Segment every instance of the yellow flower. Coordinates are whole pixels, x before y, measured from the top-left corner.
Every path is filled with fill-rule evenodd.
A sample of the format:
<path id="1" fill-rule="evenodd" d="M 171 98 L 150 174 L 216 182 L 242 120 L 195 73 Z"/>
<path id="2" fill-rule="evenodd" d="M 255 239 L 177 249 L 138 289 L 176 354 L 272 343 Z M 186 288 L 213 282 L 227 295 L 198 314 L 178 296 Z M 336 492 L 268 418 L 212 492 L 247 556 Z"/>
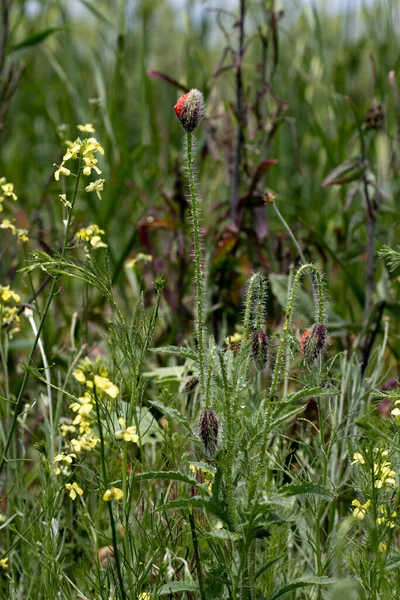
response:
<path id="1" fill-rule="evenodd" d="M 112 398 L 116 398 L 119 394 L 119 390 L 117 386 L 112 383 L 107 377 L 102 377 L 98 375 L 94 375 L 94 383 L 97 388 L 103 391 Z"/>
<path id="2" fill-rule="evenodd" d="M 64 437 L 68 434 L 66 433 L 72 433 L 76 431 L 76 427 L 75 427 L 72 425 L 62 424 L 61 426 L 60 424 L 60 429 L 62 437 Z"/>
<path id="3" fill-rule="evenodd" d="M 385 461 L 382 465 L 375 465 L 374 469 L 374 473 L 376 478 L 375 483 L 375 487 L 378 489 L 385 487 L 395 486 L 396 484 L 395 476 L 396 476 L 395 472 L 391 468 L 391 464 L 389 461 Z"/>
<path id="4" fill-rule="evenodd" d="M 76 369 L 72 374 L 73 376 L 79 383 L 84 384 L 86 381 L 86 377 L 82 371 L 80 369 Z"/>
<path id="5" fill-rule="evenodd" d="M 385 543 L 381 542 L 380 544 L 379 542 L 379 552 L 383 552 L 382 553 L 386 551 L 387 549 L 387 545 Z"/>
<path id="6" fill-rule="evenodd" d="M 85 165 L 83 169 L 83 174 L 87 176 L 91 175 L 91 170 L 95 170 L 98 175 L 102 173 L 102 171 L 96 166 L 98 161 L 97 159 L 93 157 L 93 154 L 89 154 L 89 155 L 84 157 L 83 160 Z"/>
<path id="7" fill-rule="evenodd" d="M 85 434 L 80 437 L 80 438 L 71 440 L 71 444 L 74 450 L 78 453 L 82 451 L 91 451 L 101 440 L 95 436 L 89 437 Z"/>
<path id="8" fill-rule="evenodd" d="M 363 520 L 365 517 L 367 510 L 372 502 L 369 500 L 363 505 L 359 502 L 360 501 L 356 499 L 352 501 L 352 506 L 353 506 L 357 507 L 353 510 L 353 516 L 359 520 Z"/>
<path id="9" fill-rule="evenodd" d="M 119 488 L 113 487 L 110 489 L 106 490 L 106 491 L 103 496 L 103 500 L 107 502 L 112 500 L 113 499 L 117 500 L 118 501 L 122 499 L 123 497 L 123 491 Z"/>
<path id="10" fill-rule="evenodd" d="M 135 426 L 131 426 L 126 429 L 126 423 L 123 418 L 119 418 L 118 421 L 122 428 L 121 431 L 117 432 L 115 436 L 117 440 L 118 439 L 122 439 L 127 442 L 137 443 L 139 439 L 137 434 L 137 430 Z"/>
<path id="11" fill-rule="evenodd" d="M 90 123 L 86 124 L 83 124 L 85 125 L 79 124 L 77 126 L 78 130 L 82 131 L 80 132 L 90 133 L 94 133 L 95 131 L 95 130 L 92 124 Z"/>
<path id="12" fill-rule="evenodd" d="M 17 197 L 13 190 L 14 190 L 14 185 L 11 183 L 4 183 L 1 187 L 2 192 L 3 196 L 10 197 L 15 201 L 17 200 Z"/>
<path id="13" fill-rule="evenodd" d="M 10 286 L 0 286 L 0 298 L 4 301 L 6 302 L 10 300 L 10 299 L 15 301 L 16 302 L 20 302 L 20 297 L 17 293 L 13 292 L 10 288 Z"/>
<path id="14" fill-rule="evenodd" d="M 144 592 L 140 594 L 139 595 L 138 600 L 151 600 L 151 596 L 148 593 Z"/>
<path id="15" fill-rule="evenodd" d="M 0 559 L 0 567 L 4 570 L 6 570 L 8 567 L 8 562 L 9 558 L 8 557 L 4 557 L 6 558 Z"/>
<path id="16" fill-rule="evenodd" d="M 66 463 L 63 465 L 59 465 L 55 470 L 55 474 L 58 475 L 62 474 L 63 475 L 69 475 L 70 471 L 69 467 L 72 463 L 73 462 L 73 458 L 77 456 L 73 452 L 72 454 L 68 454 L 62 453 L 64 454 L 59 454 L 54 458 L 54 462 L 55 464 L 60 463 Z"/>
<path id="17" fill-rule="evenodd" d="M 100 193 L 103 189 L 103 185 L 105 181 L 105 179 L 99 179 L 94 182 L 91 182 L 88 186 L 84 187 L 87 192 L 91 192 L 95 191 L 99 199 L 101 199 L 101 195 Z"/>
<path id="18" fill-rule="evenodd" d="M 148 254 L 138 253 L 137 256 L 128 261 L 125 265 L 126 268 L 134 268 L 138 262 L 144 262 L 144 263 L 153 261 L 153 256 Z"/>
<path id="19" fill-rule="evenodd" d="M 29 239 L 28 234 L 27 236 L 28 231 L 24 229 L 17 229 L 16 232 L 18 239 L 18 241 L 25 243 L 29 241 Z"/>
<path id="20" fill-rule="evenodd" d="M 353 456 L 354 460 L 351 463 L 351 465 L 355 464 L 359 462 L 361 464 L 365 464 L 365 460 L 362 454 L 357 452 L 353 454 Z"/>
<path id="21" fill-rule="evenodd" d="M 108 246 L 101 240 L 101 234 L 105 234 L 105 231 L 99 228 L 98 224 L 94 224 L 82 229 L 77 232 L 76 236 L 84 241 L 89 243 L 95 249 L 96 249 Z"/>
<path id="22" fill-rule="evenodd" d="M 14 236 L 16 232 L 15 224 L 14 226 L 9 219 L 4 219 L 0 224 L 0 228 L 5 229 L 10 229 L 12 232 Z"/>
<path id="23" fill-rule="evenodd" d="M 82 496 L 83 492 L 84 491 L 80 488 L 76 482 L 71 483 L 73 484 L 65 484 L 65 488 L 69 491 L 69 495 L 72 500 L 76 500 L 77 494 Z"/>
<path id="24" fill-rule="evenodd" d="M 64 156 L 63 157 L 63 161 L 66 161 L 72 159 L 77 159 L 79 154 L 81 150 L 82 144 L 81 140 L 78 138 L 75 142 L 67 141 L 66 142 L 68 149 Z"/>
<path id="25" fill-rule="evenodd" d="M 59 181 L 60 177 L 60 174 L 65 176 L 69 176 L 71 173 L 72 172 L 68 169 L 64 167 L 64 162 L 62 162 L 60 166 L 59 166 L 54 163 L 53 167 L 54 166 L 58 167 L 54 173 L 54 177 L 56 181 Z"/>
<path id="26" fill-rule="evenodd" d="M 85 156 L 89 154 L 93 154 L 94 152 L 98 152 L 102 155 L 104 155 L 104 150 L 97 141 L 96 138 L 92 137 L 92 138 L 85 139 L 83 143 L 84 147 L 83 152 L 83 156 Z"/>

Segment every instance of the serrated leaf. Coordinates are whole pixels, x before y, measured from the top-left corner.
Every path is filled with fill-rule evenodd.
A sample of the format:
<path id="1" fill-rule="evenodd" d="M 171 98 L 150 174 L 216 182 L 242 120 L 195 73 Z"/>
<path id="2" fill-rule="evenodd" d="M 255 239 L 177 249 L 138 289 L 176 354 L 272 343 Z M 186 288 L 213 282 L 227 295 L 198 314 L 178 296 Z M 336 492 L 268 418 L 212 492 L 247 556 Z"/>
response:
<path id="1" fill-rule="evenodd" d="M 189 422 L 186 418 L 181 412 L 174 408 L 165 406 L 164 404 L 158 401 L 152 400 L 154 401 L 149 401 L 149 404 L 158 410 L 163 414 L 173 420 L 177 421 L 183 425 L 193 436 L 195 435 L 191 426 Z"/>
<path id="2" fill-rule="evenodd" d="M 363 161 L 361 156 L 357 156 L 346 160 L 332 170 L 322 183 L 322 187 L 326 188 L 335 185 L 345 184 L 361 178 L 364 174 L 368 166 L 368 161 Z"/>
<path id="3" fill-rule="evenodd" d="M 268 598 L 268 600 L 275 600 L 278 598 L 295 589 L 316 585 L 318 586 L 325 585 L 330 585 L 336 583 L 337 581 L 336 579 L 327 577 L 305 577 L 300 579 L 294 580 L 292 583 L 282 587 L 274 592 L 273 595 Z"/>
<path id="4" fill-rule="evenodd" d="M 10 49 L 10 53 L 14 52 L 35 46 L 43 41 L 48 37 L 54 33 L 60 31 L 65 31 L 65 28 L 57 27 L 52 27 L 44 30 L 28 38 L 17 44 L 13 45 Z"/>
<path id="5" fill-rule="evenodd" d="M 194 361 L 198 361 L 198 353 L 190 348 L 174 346 L 164 346 L 166 347 L 154 348 L 150 348 L 149 350 L 154 353 L 168 354 L 175 355 L 190 359 Z"/>
<path id="6" fill-rule="evenodd" d="M 160 590 L 159 590 L 157 595 L 160 596 L 169 594 L 173 593 L 184 592 L 192 592 L 199 593 L 199 586 L 197 582 L 169 582 L 171 583 L 164 584 Z"/>
<path id="7" fill-rule="evenodd" d="M 333 493 L 325 487 L 309 482 L 303 482 L 301 483 L 289 484 L 285 486 L 281 489 L 280 494 L 286 497 L 301 495 L 318 495 L 330 500 L 334 497 Z"/>

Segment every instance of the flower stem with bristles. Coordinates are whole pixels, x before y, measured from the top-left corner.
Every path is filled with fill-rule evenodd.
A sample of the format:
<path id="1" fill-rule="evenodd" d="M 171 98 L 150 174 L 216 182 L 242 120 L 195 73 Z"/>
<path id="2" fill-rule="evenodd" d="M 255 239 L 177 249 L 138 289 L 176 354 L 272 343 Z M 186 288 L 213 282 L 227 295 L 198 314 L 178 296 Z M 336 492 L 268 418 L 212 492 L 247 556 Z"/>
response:
<path id="1" fill-rule="evenodd" d="M 204 346 L 204 317 L 203 294 L 203 280 L 201 254 L 199 216 L 198 204 L 195 189 L 195 185 L 193 165 L 193 134 L 187 131 L 187 165 L 189 184 L 189 200 L 192 218 L 191 221 L 192 237 L 194 245 L 194 259 L 195 269 L 197 312 L 196 327 L 199 361 L 199 378 L 201 398 L 204 401 L 205 385 L 205 369 Z"/>
<path id="2" fill-rule="evenodd" d="M 260 413 L 264 413 L 263 418 L 263 428 L 261 449 L 259 458 L 258 471 L 261 472 L 262 467 L 265 456 L 269 429 L 271 403 L 276 393 L 283 361 L 286 351 L 292 316 L 296 296 L 302 276 L 307 271 L 311 272 L 318 288 L 316 312 L 317 323 L 324 323 L 324 292 L 321 273 L 315 265 L 311 264 L 303 264 L 297 271 L 292 286 L 286 313 L 281 340 L 274 368 L 271 385 L 267 396 L 264 401 Z"/>

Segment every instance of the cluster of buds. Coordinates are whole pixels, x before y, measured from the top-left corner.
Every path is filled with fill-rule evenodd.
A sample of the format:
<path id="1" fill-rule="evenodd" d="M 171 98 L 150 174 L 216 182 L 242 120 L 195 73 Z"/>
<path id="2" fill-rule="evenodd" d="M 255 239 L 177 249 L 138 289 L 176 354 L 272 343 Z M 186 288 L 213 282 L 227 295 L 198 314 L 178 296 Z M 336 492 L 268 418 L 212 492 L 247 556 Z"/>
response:
<path id="1" fill-rule="evenodd" d="M 264 331 L 260 330 L 260 331 L 255 330 L 252 335 L 252 340 L 251 355 L 253 359 L 255 367 L 258 371 L 263 371 L 267 365 L 269 350 L 268 340 L 267 336 Z"/>
<path id="2" fill-rule="evenodd" d="M 194 89 L 180 97 L 175 105 L 174 110 L 184 130 L 188 132 L 193 132 L 198 126 L 204 117 L 205 107 L 203 94 L 198 89 Z"/>
<path id="3" fill-rule="evenodd" d="M 199 422 L 199 436 L 203 443 L 206 455 L 211 457 L 215 455 L 218 447 L 218 442 L 219 424 L 214 410 L 210 409 L 206 409 L 202 411 Z"/>
<path id="4" fill-rule="evenodd" d="M 321 355 L 324 353 L 328 345 L 328 332 L 326 326 L 320 323 L 316 323 L 309 329 L 305 330 L 301 337 L 300 346 L 300 351 L 306 363 L 311 364 Z"/>

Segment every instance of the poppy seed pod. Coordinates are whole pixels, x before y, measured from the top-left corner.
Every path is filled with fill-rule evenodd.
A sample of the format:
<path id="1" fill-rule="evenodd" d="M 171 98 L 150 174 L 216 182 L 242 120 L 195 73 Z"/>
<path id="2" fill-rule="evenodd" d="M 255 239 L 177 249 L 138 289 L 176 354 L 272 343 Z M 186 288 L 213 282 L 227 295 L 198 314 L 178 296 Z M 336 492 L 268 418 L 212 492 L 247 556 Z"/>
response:
<path id="1" fill-rule="evenodd" d="M 300 351 L 305 360 L 308 364 L 312 364 L 318 356 L 324 353 L 328 345 L 328 334 L 326 326 L 323 324 L 317 323 L 310 329 L 305 330 L 301 337 L 300 347 Z"/>
<path id="2" fill-rule="evenodd" d="M 205 107 L 203 94 L 198 89 L 193 89 L 179 98 L 174 108 L 175 113 L 180 121 L 183 128 L 188 132 L 192 132 L 197 128 L 204 116 Z"/>
<path id="3" fill-rule="evenodd" d="M 254 361 L 255 368 L 259 371 L 263 371 L 266 366 L 268 358 L 268 339 L 266 334 L 262 331 L 254 331 L 252 335 L 252 340 L 251 355 Z"/>
<path id="4" fill-rule="evenodd" d="M 217 418 L 213 409 L 206 409 L 202 411 L 199 422 L 199 435 L 203 443 L 205 451 L 208 456 L 214 456 L 216 452 L 218 444 L 218 438 L 219 426 Z"/>

